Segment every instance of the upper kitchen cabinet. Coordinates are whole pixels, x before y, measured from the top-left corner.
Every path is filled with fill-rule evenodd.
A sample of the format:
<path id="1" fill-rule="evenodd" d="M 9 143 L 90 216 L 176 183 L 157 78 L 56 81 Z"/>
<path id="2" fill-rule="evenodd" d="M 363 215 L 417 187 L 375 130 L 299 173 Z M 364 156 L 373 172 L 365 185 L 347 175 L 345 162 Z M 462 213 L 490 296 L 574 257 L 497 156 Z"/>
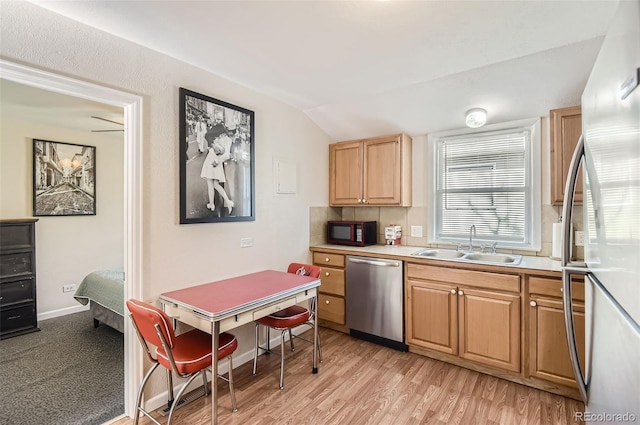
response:
<path id="1" fill-rule="evenodd" d="M 411 149 L 412 139 L 404 134 L 336 143 L 329 146 L 330 161 L 329 182 L 329 206 L 411 206 L 411 162 L 412 156 Z"/>
<path id="2" fill-rule="evenodd" d="M 562 205 L 564 197 L 566 179 L 573 153 L 575 149 L 582 132 L 581 119 L 581 106 L 574 106 L 550 111 L 551 186 L 551 203 L 554 205 Z M 574 203 L 581 205 L 583 200 L 582 179 L 582 172 L 580 172 L 577 179 Z"/>

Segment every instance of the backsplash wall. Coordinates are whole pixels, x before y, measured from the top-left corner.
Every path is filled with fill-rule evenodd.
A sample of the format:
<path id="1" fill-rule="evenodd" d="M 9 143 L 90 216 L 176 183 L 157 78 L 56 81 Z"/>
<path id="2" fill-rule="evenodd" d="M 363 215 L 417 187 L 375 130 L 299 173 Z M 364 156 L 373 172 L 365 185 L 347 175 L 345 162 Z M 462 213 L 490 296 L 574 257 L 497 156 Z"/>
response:
<path id="1" fill-rule="evenodd" d="M 427 241 L 427 227 L 428 207 L 310 207 L 310 245 L 317 245 L 326 244 L 326 222 L 332 220 L 376 221 L 378 225 L 378 244 L 385 244 L 384 227 L 394 224 L 402 226 L 402 236 L 401 245 L 421 247 L 442 248 L 455 248 L 455 246 L 430 244 Z M 552 224 L 559 221 L 561 206 L 542 205 L 542 249 L 538 252 L 498 249 L 499 252 L 533 256 L 549 257 L 552 252 Z M 577 205 L 574 209 L 574 231 L 583 230 L 582 219 L 582 207 Z M 410 237 L 411 226 L 422 226 L 423 232 L 423 237 Z M 573 245 L 574 259 L 584 259 L 584 248 Z"/>

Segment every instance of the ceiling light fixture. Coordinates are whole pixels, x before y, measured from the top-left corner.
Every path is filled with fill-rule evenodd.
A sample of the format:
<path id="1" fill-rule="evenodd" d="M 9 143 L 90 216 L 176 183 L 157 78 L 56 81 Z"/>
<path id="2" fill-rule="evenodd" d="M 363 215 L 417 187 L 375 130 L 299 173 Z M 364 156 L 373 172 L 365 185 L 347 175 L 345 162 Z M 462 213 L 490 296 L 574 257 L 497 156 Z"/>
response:
<path id="1" fill-rule="evenodd" d="M 466 125 L 471 128 L 478 128 L 482 126 L 486 123 L 487 119 L 487 111 L 481 108 L 476 108 L 466 111 Z"/>

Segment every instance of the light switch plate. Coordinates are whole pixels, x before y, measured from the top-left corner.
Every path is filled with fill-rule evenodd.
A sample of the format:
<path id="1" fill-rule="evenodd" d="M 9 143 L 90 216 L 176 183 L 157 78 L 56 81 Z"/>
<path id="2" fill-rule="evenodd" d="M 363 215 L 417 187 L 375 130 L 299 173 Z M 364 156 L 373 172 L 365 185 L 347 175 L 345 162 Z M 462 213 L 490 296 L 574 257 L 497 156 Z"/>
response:
<path id="1" fill-rule="evenodd" d="M 416 226 L 412 225 L 411 228 L 411 236 L 414 237 L 423 237 L 423 230 L 422 226 Z"/>

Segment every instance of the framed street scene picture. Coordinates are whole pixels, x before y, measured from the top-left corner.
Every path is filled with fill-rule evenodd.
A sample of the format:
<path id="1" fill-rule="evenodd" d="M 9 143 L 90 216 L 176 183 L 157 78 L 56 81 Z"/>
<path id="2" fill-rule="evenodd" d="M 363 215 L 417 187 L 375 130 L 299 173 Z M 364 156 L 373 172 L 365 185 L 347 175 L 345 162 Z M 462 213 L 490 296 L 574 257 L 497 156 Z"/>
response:
<path id="1" fill-rule="evenodd" d="M 59 216 L 96 215 L 96 147 L 52 141 L 33 139 L 33 216 Z"/>
<path id="2" fill-rule="evenodd" d="M 180 87 L 179 94 L 180 201 L 180 224 L 237 221 L 255 221 L 254 147 L 255 139 L 254 112 L 238 106 L 185 89 Z"/>

